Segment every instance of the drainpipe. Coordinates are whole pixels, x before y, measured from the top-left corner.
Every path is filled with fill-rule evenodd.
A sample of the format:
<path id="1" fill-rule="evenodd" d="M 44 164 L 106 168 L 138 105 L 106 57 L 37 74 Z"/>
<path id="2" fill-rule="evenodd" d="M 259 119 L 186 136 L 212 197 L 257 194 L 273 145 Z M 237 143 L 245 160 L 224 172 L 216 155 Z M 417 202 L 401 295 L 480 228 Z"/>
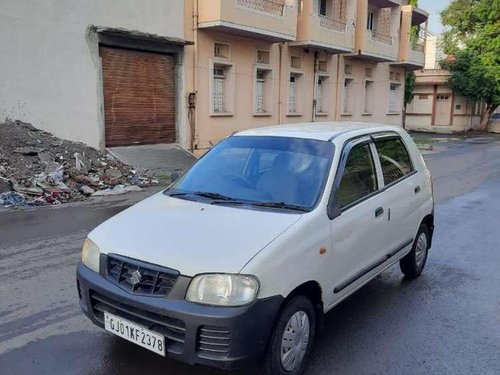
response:
<path id="1" fill-rule="evenodd" d="M 317 87 L 316 87 L 318 79 L 317 74 L 318 76 L 318 63 L 319 65 L 318 56 L 318 51 L 314 51 L 314 64 L 313 85 L 313 91 L 312 112 L 311 121 L 315 123 L 316 117 L 317 97 Z"/>
<path id="2" fill-rule="evenodd" d="M 337 54 L 337 66 L 336 73 L 335 88 L 336 86 L 335 93 L 335 115 L 334 119 L 338 120 L 340 119 L 339 110 L 340 102 L 339 104 L 340 79 L 339 75 L 340 69 L 340 54 Z"/>
<path id="3" fill-rule="evenodd" d="M 198 32 L 199 10 L 199 5 L 198 0 L 194 0 L 193 17 L 193 34 L 194 44 L 192 72 L 193 76 L 193 95 L 190 94 L 190 102 L 191 124 L 191 128 L 192 132 L 191 137 L 191 151 L 193 152 L 198 146 L 198 120 L 198 111 L 196 110 L 195 103 L 197 93 L 198 85 L 197 63 L 198 59 Z"/>
<path id="4" fill-rule="evenodd" d="M 279 43 L 279 60 L 278 75 L 279 79 L 278 90 L 278 123 L 282 125 L 282 89 L 281 87 L 283 83 L 282 70 L 282 59 L 283 47 L 284 43 L 282 42 L 283 43 Z"/>

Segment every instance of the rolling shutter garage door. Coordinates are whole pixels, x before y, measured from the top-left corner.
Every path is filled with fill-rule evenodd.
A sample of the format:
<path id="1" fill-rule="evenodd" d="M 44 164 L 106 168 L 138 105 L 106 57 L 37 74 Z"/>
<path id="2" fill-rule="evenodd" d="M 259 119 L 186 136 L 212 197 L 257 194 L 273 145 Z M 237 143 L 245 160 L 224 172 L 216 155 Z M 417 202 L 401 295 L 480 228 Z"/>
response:
<path id="1" fill-rule="evenodd" d="M 176 142 L 174 60 L 173 56 L 146 52 L 100 46 L 100 54 L 102 59 L 105 119 L 105 139 L 107 147 L 139 144 L 170 143 Z"/>

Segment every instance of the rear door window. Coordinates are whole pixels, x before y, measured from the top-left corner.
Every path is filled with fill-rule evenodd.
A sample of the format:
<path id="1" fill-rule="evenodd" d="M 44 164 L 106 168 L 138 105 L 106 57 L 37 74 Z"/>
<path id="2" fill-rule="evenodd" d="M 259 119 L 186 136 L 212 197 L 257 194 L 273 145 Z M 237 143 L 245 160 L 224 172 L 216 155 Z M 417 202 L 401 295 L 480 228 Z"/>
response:
<path id="1" fill-rule="evenodd" d="M 354 145 L 349 153 L 340 185 L 337 191 L 338 199 L 341 209 L 354 203 L 378 190 L 376 175 L 376 171 L 369 144 L 365 144 Z"/>
<path id="2" fill-rule="evenodd" d="M 378 153 L 385 185 L 388 185 L 397 181 L 410 173 L 414 170 L 407 150 L 402 140 L 398 137 L 392 137 L 390 138 L 374 140 Z"/>

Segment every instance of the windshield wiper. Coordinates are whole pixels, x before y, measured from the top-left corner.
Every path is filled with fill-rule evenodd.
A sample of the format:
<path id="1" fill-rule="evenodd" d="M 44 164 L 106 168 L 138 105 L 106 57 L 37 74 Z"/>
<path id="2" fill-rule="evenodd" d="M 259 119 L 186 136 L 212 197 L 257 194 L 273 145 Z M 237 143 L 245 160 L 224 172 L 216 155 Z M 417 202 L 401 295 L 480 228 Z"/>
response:
<path id="1" fill-rule="evenodd" d="M 192 192 L 174 192 L 167 195 L 172 196 L 194 195 L 201 196 L 206 198 L 219 200 L 226 201 L 234 201 L 235 199 L 218 193 L 199 191 L 196 191 Z"/>
<path id="2" fill-rule="evenodd" d="M 265 207 L 275 208 L 288 209 L 300 211 L 305 212 L 310 212 L 310 209 L 301 206 L 290 204 L 283 202 L 250 202 L 248 203 L 254 206 Z"/>

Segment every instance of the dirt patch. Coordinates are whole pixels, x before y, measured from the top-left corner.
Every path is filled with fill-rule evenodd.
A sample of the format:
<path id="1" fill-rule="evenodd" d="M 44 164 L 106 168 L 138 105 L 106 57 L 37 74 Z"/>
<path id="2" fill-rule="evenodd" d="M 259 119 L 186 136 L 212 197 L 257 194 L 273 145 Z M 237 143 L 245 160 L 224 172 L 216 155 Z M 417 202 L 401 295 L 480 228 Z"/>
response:
<path id="1" fill-rule="evenodd" d="M 72 201 L 82 200 L 91 195 L 111 195 L 140 190 L 140 187 L 156 185 L 158 180 L 138 175 L 132 167 L 124 164 L 109 154 L 100 152 L 84 144 L 60 139 L 47 132 L 41 130 L 28 123 L 17 121 L 7 121 L 0 124 L 0 205 L 21 204 L 41 205 L 46 204 L 55 204 Z"/>

